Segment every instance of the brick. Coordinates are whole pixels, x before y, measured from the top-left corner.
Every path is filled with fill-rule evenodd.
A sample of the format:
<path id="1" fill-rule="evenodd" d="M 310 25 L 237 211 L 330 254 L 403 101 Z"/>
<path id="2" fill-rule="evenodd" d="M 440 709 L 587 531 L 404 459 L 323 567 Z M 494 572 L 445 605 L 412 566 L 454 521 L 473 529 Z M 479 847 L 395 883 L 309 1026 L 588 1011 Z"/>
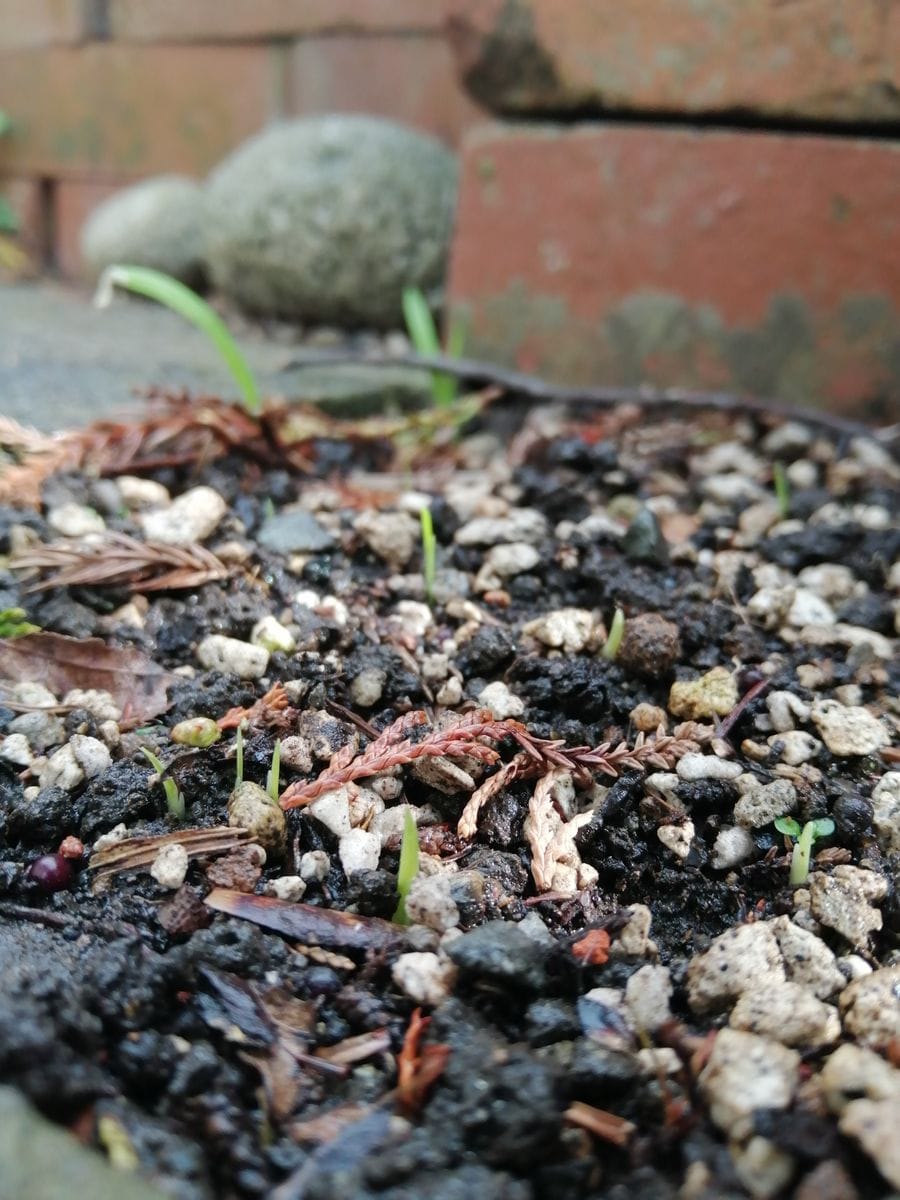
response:
<path id="1" fill-rule="evenodd" d="M 44 212 L 43 191 L 39 179 L 20 177 L 0 177 L 0 195 L 8 202 L 18 221 L 18 229 L 16 239 L 29 256 L 37 262 L 42 262 L 45 255 L 45 236 L 46 224 Z"/>
<path id="2" fill-rule="evenodd" d="M 862 398 L 881 398 L 887 407 L 900 403 L 900 275 L 895 266 L 900 232 L 900 144 L 821 137 L 586 124 L 571 128 L 489 126 L 466 138 L 450 284 L 450 310 L 469 327 L 468 349 L 575 383 L 610 382 L 732 387 L 788 400 L 851 407 Z"/>
<path id="3" fill-rule="evenodd" d="M 90 180 L 61 180 L 54 189 L 53 204 L 53 244 L 50 265 L 64 278 L 74 281 L 85 277 L 80 252 L 80 234 L 82 226 L 92 210 L 130 181 L 124 178 L 118 181 L 97 182 Z"/>
<path id="4" fill-rule="evenodd" d="M 466 84 L 485 105 L 505 114 L 616 111 L 758 114 L 843 121 L 896 121 L 900 114 L 900 5 L 874 0 L 808 0 L 800 4 L 777 0 L 743 0 L 739 3 L 698 3 L 694 0 L 481 0 L 446 0 L 449 31 Z"/>
<path id="5" fill-rule="evenodd" d="M 120 39 L 212 42 L 234 39 L 243 40 L 340 32 L 351 30 L 375 33 L 402 31 L 441 31 L 443 20 L 441 6 L 431 0 L 188 0 L 109 0 L 109 22 L 112 35 Z"/>
<path id="6" fill-rule="evenodd" d="M 82 176 L 86 173 L 138 176 L 166 170 L 202 174 L 245 138 L 258 131 L 281 107 L 282 72 L 279 51 L 259 44 L 205 47 L 95 44 L 0 55 L 0 107 L 13 114 L 17 130 L 3 144 L 3 168 L 13 173 Z"/>
<path id="7" fill-rule="evenodd" d="M 482 111 L 466 94 L 458 81 L 450 52 L 443 39 L 428 37 L 381 36 L 375 37 L 343 36 L 304 39 L 295 45 L 290 54 L 287 85 L 287 110 L 293 115 L 332 112 L 367 112 L 422 128 L 455 146 L 464 131 L 484 119 Z"/>
<path id="8" fill-rule="evenodd" d="M 78 42 L 87 34 L 90 14 L 87 0 L 0 0 L 0 52 L 10 50 L 64 43 Z"/>

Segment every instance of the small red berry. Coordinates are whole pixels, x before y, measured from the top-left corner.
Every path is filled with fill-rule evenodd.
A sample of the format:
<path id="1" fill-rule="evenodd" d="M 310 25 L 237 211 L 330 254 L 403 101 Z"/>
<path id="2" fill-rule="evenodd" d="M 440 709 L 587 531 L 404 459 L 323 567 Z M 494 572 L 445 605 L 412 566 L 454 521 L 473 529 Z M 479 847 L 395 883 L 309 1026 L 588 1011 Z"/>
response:
<path id="1" fill-rule="evenodd" d="M 38 886 L 42 890 L 48 892 L 54 892 L 66 889 L 71 885 L 74 873 L 70 861 L 60 854 L 47 854 L 36 859 L 29 868 L 26 874 L 27 879 Z"/>

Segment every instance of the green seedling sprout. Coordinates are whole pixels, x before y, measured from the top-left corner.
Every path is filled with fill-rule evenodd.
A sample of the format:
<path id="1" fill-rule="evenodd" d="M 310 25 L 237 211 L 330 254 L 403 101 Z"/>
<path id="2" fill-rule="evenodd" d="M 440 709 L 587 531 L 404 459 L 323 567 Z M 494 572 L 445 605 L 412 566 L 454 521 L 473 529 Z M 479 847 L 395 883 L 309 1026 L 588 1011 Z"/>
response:
<path id="1" fill-rule="evenodd" d="M 802 827 L 795 819 L 788 817 L 780 817 L 773 823 L 778 831 L 794 840 L 789 879 L 791 886 L 798 887 L 804 885 L 808 879 L 813 843 L 820 838 L 829 836 L 835 829 L 834 821 L 830 818 L 821 818 L 806 822 Z"/>
<path id="2" fill-rule="evenodd" d="M 273 804 L 277 804 L 279 796 L 281 742 L 279 738 L 274 744 L 271 766 L 267 774 L 266 787 L 267 793 Z"/>
<path id="3" fill-rule="evenodd" d="M 413 881 L 419 870 L 419 853 L 418 832 L 415 820 L 409 807 L 405 810 L 397 883 L 398 904 L 392 920 L 397 924 L 406 925 L 410 923 L 406 908 L 406 901 Z"/>
<path id="4" fill-rule="evenodd" d="M 188 287 L 165 273 L 149 268 L 127 265 L 112 265 L 104 271 L 99 281 L 95 297 L 96 307 L 108 307 L 112 302 L 115 286 L 156 301 L 169 308 L 191 322 L 205 334 L 219 353 L 229 370 L 241 396 L 245 410 L 254 417 L 261 413 L 261 399 L 256 381 L 246 360 L 223 321 L 210 305 Z"/>
<path id="5" fill-rule="evenodd" d="M 0 610 L 0 639 L 7 638 L 17 638 L 40 631 L 40 627 L 28 621 L 25 610 L 17 607 Z"/>
<path id="6" fill-rule="evenodd" d="M 425 357 L 442 354 L 442 347 L 430 308 L 421 290 L 415 287 L 407 287 L 402 292 L 402 309 L 408 335 L 417 352 Z M 436 406 L 445 407 L 453 404 L 457 394 L 457 385 L 455 380 L 444 372 L 432 372 L 432 396 Z M 457 324 L 449 331 L 447 353 L 458 357 L 461 353 L 464 340 L 464 328 Z"/>
<path id="7" fill-rule="evenodd" d="M 243 782 L 243 727 L 239 725 L 236 732 L 235 743 L 235 788 L 239 787 Z"/>
<path id="8" fill-rule="evenodd" d="M 184 818 L 185 812 L 185 803 L 183 794 L 179 790 L 175 780 L 165 774 L 166 769 L 156 754 L 143 746 L 140 750 L 153 767 L 164 788 L 169 814 L 176 819 L 180 820 Z"/>
<path id="9" fill-rule="evenodd" d="M 625 616 L 622 608 L 616 608 L 606 642 L 602 650 L 602 657 L 610 661 L 615 659 L 620 647 L 625 628 Z"/>
<path id="10" fill-rule="evenodd" d="M 782 519 L 786 520 L 790 514 L 791 497 L 789 481 L 783 463 L 775 461 L 772 468 L 773 484 L 778 510 Z"/>
<path id="11" fill-rule="evenodd" d="M 430 509 L 423 507 L 419 512 L 421 530 L 423 575 L 426 599 L 430 605 L 434 605 L 434 588 L 436 577 L 436 558 L 437 546 Z"/>

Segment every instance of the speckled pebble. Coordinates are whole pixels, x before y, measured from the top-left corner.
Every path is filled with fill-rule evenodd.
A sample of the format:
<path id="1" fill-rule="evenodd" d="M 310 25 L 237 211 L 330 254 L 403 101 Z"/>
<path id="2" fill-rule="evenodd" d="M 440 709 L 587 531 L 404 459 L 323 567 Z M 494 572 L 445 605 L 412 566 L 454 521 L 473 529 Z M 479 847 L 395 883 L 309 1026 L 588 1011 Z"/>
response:
<path id="1" fill-rule="evenodd" d="M 688 857 L 695 834 L 695 827 L 693 821 L 686 820 L 679 824 L 669 824 L 658 827 L 657 834 L 659 841 L 679 859 L 684 860 Z"/>
<path id="2" fill-rule="evenodd" d="M 734 807 L 734 821 L 745 828 L 760 828 L 770 824 L 780 817 L 790 814 L 796 809 L 797 795 L 795 786 L 789 780 L 776 780 L 766 785 L 756 786 L 744 792 Z"/>
<path id="3" fill-rule="evenodd" d="M 174 891 L 181 887 L 184 882 L 189 864 L 189 858 L 186 848 L 180 843 L 170 843 L 160 848 L 150 867 L 150 874 L 162 887 Z"/>
<path id="4" fill-rule="evenodd" d="M 784 732 L 795 729 L 798 722 L 804 722 L 809 718 L 810 706 L 792 692 L 785 690 L 776 690 L 766 695 L 766 705 L 771 721 L 773 729 L 778 732 Z"/>
<path id="5" fill-rule="evenodd" d="M 835 867 L 831 875 L 816 871 L 810 875 L 808 885 L 811 915 L 823 925 L 841 934 L 856 949 L 863 950 L 867 948 L 870 934 L 883 928 L 882 913 L 870 903 L 883 899 L 887 891 L 887 880 L 880 874 L 844 864 Z"/>
<path id="6" fill-rule="evenodd" d="M 188 490 L 172 502 L 168 507 L 139 514 L 138 518 L 146 538 L 177 546 L 187 546 L 205 539 L 213 533 L 227 512 L 227 504 L 220 494 L 208 486 L 200 486 Z"/>
<path id="7" fill-rule="evenodd" d="M 287 903 L 298 903 L 305 894 L 307 885 L 302 876 L 294 875 L 286 875 L 271 880 L 267 883 L 265 893 Z"/>
<path id="8" fill-rule="evenodd" d="M 787 916 L 780 916 L 770 923 L 779 945 L 788 979 L 799 984 L 821 1000 L 827 999 L 844 988 L 846 981 L 831 950 L 820 937 L 809 931 L 801 928 Z"/>
<path id="9" fill-rule="evenodd" d="M 392 977 L 395 983 L 415 1004 L 434 1007 L 449 997 L 458 973 L 456 966 L 432 952 L 413 952 L 399 955 L 392 968 Z"/>
<path id="10" fill-rule="evenodd" d="M 405 567 L 417 549 L 421 539 L 420 522 L 405 512 L 381 512 L 365 511 L 354 520 L 354 529 L 364 540 L 372 552 L 395 570 Z"/>
<path id="11" fill-rule="evenodd" d="M 626 924 L 619 931 L 610 949 L 610 957 L 651 957 L 657 954 L 657 946 L 649 936 L 652 922 L 652 913 L 648 906 L 641 904 L 631 904 L 626 911 L 628 919 Z"/>
<path id="12" fill-rule="evenodd" d="M 539 551 L 532 545 L 526 542 L 511 542 L 492 546 L 486 555 L 485 563 L 490 570 L 503 580 L 531 570 L 541 561 Z"/>
<path id="13" fill-rule="evenodd" d="M 227 805 L 228 823 L 231 827 L 247 829 L 253 839 L 276 858 L 284 853 L 287 836 L 287 824 L 284 812 L 279 805 L 271 800 L 264 788 L 255 783 L 246 780 L 235 788 L 229 797 Z"/>
<path id="14" fill-rule="evenodd" d="M 320 882 L 326 877 L 331 867 L 330 857 L 325 851 L 319 850 L 305 851 L 300 860 L 300 877 L 305 883 Z"/>
<path id="15" fill-rule="evenodd" d="M 449 872 L 442 872 L 438 874 L 426 875 L 421 874 L 414 879 L 406 899 L 406 910 L 411 921 L 424 925 L 441 933 L 456 927 L 460 920 L 459 909 L 451 894 L 454 883 L 454 875 Z"/>
<path id="16" fill-rule="evenodd" d="M 358 673 L 350 683 L 350 695 L 355 707 L 362 708 L 368 708 L 377 704 L 381 699 L 387 679 L 387 674 L 385 670 L 379 667 L 367 667 Z"/>
<path id="17" fill-rule="evenodd" d="M 718 1032 L 708 1061 L 699 1078 L 699 1086 L 710 1107 L 710 1116 L 717 1126 L 733 1137 L 745 1136 L 752 1131 L 752 1116 L 755 1110 L 784 1110 L 790 1105 L 798 1082 L 800 1055 L 775 1041 L 747 1032 L 726 1028 Z"/>
<path id="18" fill-rule="evenodd" d="M 215 633 L 204 638 L 197 647 L 197 659 L 205 669 L 218 671 L 227 674 L 233 674 L 243 679 L 257 679 L 262 677 L 267 670 L 270 656 L 266 648 Z"/>
<path id="19" fill-rule="evenodd" d="M 900 966 L 883 967 L 849 984 L 841 993 L 839 999 L 845 1030 L 862 1044 L 881 1049 L 900 1038 Z"/>
<path id="20" fill-rule="evenodd" d="M 767 738 L 767 743 L 770 747 L 779 748 L 779 757 L 780 761 L 790 766 L 797 766 L 812 760 L 817 756 L 822 747 L 822 742 L 809 733 L 799 730 L 791 730 L 786 732 L 773 734 Z"/>
<path id="21" fill-rule="evenodd" d="M 459 546 L 492 546 L 517 542 L 537 544 L 547 535 L 548 526 L 546 518 L 535 509 L 512 509 L 508 515 L 501 517 L 477 517 L 461 526 L 454 535 L 454 540 Z"/>
<path id="22" fill-rule="evenodd" d="M 841 1113 L 852 1099 L 863 1097 L 877 1100 L 891 1098 L 900 1099 L 900 1072 L 874 1050 L 848 1042 L 837 1048 L 828 1058 L 822 1068 L 818 1082 L 824 1093 L 829 1109 L 836 1114 Z"/>
<path id="23" fill-rule="evenodd" d="M 854 1138 L 872 1159 L 887 1182 L 895 1189 L 900 1189 L 900 1139 L 897 1134 L 900 1129 L 900 1098 L 882 1100 L 857 1099 L 849 1102 L 840 1119 L 840 1130 L 846 1136 Z"/>
<path id="24" fill-rule="evenodd" d="M 811 717 L 827 747 L 832 754 L 842 757 L 866 755 L 875 752 L 889 743 L 889 736 L 882 723 L 864 707 L 846 707 L 835 700 L 816 700 L 811 709 Z"/>
<path id="25" fill-rule="evenodd" d="M 733 927 L 714 939 L 707 951 L 694 957 L 688 966 L 687 983 L 689 1004 L 695 1012 L 701 1013 L 725 1009 L 747 989 L 776 985 L 785 981 L 784 964 L 779 946 L 770 924 L 761 921 Z"/>
<path id="26" fill-rule="evenodd" d="M 730 1027 L 762 1035 L 790 1046 L 817 1048 L 833 1044 L 841 1037 L 841 1025 L 836 1009 L 824 1003 L 799 983 L 787 981 L 778 983 L 768 983 L 763 987 L 746 989 L 738 998 L 729 1018 Z"/>
<path id="27" fill-rule="evenodd" d="M 716 716 L 726 716 L 734 707 L 739 700 L 737 684 L 731 672 L 723 667 L 716 667 L 696 680 L 674 682 L 671 687 L 668 702 L 668 710 L 674 716 L 689 720 L 701 720 Z"/>
<path id="28" fill-rule="evenodd" d="M 807 625 L 833 625 L 836 619 L 834 611 L 828 603 L 814 592 L 806 588 L 798 587 L 795 591 L 786 616 L 787 624 L 796 628 L 801 628 Z"/>
<path id="29" fill-rule="evenodd" d="M 625 1005 L 632 1023 L 637 1030 L 651 1034 L 672 1017 L 670 1003 L 673 992 L 673 987 L 669 970 L 662 965 L 648 964 L 639 969 L 630 976 L 625 988 Z"/>
<path id="30" fill-rule="evenodd" d="M 900 772 L 894 770 L 884 775 L 878 782 L 872 791 L 873 823 L 880 845 L 886 852 L 900 853 Z"/>

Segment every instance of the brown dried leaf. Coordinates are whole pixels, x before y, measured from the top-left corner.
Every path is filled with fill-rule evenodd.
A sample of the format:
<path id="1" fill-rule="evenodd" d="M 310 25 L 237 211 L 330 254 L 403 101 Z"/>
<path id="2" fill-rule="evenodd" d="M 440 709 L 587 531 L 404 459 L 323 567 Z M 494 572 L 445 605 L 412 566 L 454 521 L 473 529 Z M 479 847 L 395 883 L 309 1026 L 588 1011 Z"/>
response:
<path id="1" fill-rule="evenodd" d="M 231 851 L 249 840 L 249 832 L 244 829 L 222 826 L 211 828 L 186 829 L 163 835 L 126 838 L 111 844 L 92 854 L 88 868 L 97 871 L 97 879 L 121 872 L 148 868 L 164 846 L 176 843 L 183 845 L 189 858 L 206 857 Z"/>
<path id="2" fill-rule="evenodd" d="M 72 689 L 103 689 L 111 694 L 128 720 L 147 721 L 166 711 L 169 705 L 166 692 L 178 677 L 162 668 L 137 649 L 111 647 L 98 638 L 78 639 L 54 633 L 41 632 L 14 639 L 0 640 L 0 677 L 42 683 L 60 697 Z"/>
<path id="3" fill-rule="evenodd" d="M 244 894 L 216 888 L 205 898 L 207 906 L 219 912 L 250 921 L 300 941 L 327 947 L 377 951 L 391 948 L 403 942 L 406 934 L 402 928 L 382 919 L 299 903 L 287 903 L 273 898 Z"/>

